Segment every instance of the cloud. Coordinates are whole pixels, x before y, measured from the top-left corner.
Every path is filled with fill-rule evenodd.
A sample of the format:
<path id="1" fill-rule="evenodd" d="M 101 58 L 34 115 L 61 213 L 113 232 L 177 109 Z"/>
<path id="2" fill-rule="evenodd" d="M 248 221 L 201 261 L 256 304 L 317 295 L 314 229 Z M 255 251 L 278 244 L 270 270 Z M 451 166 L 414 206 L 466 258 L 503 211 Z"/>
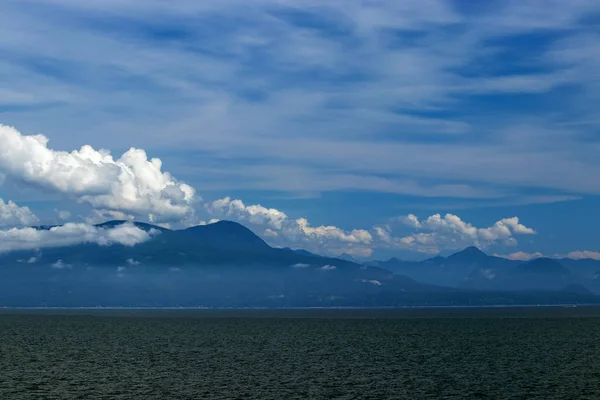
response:
<path id="1" fill-rule="evenodd" d="M 154 158 L 149 160 L 144 150 L 132 148 L 115 160 L 107 150 L 98 151 L 87 145 L 71 152 L 58 151 L 48 148 L 48 138 L 42 135 L 23 135 L 12 127 L 0 125 L 0 142 L 4 144 L 0 149 L 0 169 L 12 176 L 34 185 L 73 197 L 81 202 L 90 204 L 94 208 L 145 215 L 153 222 L 164 222 L 181 218 L 193 212 L 190 205 L 194 200 L 195 190 L 187 184 L 177 181 L 167 172 L 161 171 L 162 163 L 160 159 Z"/>
<path id="2" fill-rule="evenodd" d="M 246 206 L 240 199 L 232 200 L 229 196 L 225 198 L 213 201 L 209 206 L 209 211 L 217 214 L 221 216 L 235 219 L 239 221 L 246 221 L 253 224 L 267 225 L 274 229 L 281 230 L 288 218 L 286 214 L 274 208 L 266 208 L 259 205 L 254 205 Z"/>
<path id="3" fill-rule="evenodd" d="M 564 254 L 555 254 L 554 257 L 557 258 L 566 258 L 576 260 L 587 259 L 600 260 L 600 252 L 591 251 L 587 250 L 577 250 Z M 539 252 L 529 253 L 520 251 L 505 255 L 497 254 L 493 254 L 496 256 L 505 258 L 513 260 L 526 261 L 537 258 L 544 257 L 544 255 Z"/>
<path id="4" fill-rule="evenodd" d="M 12 201 L 5 202 L 1 197 L 0 200 L 0 226 L 24 226 L 33 225 L 39 223 L 38 217 L 27 207 L 21 207 Z"/>
<path id="5" fill-rule="evenodd" d="M 88 224 L 72 223 L 67 224 L 46 230 L 40 230 L 33 228 L 14 228 L 6 230 L 0 230 L 0 253 L 8 252 L 18 250 L 32 250 L 53 247 L 63 247 L 87 243 L 91 243 L 103 246 L 107 246 L 117 244 L 128 246 L 133 246 L 148 240 L 157 232 L 147 232 L 138 228 L 132 224 L 125 224 L 119 225 L 113 228 L 99 228 Z"/>
<path id="6" fill-rule="evenodd" d="M 71 218 L 71 214 L 69 211 L 65 210 L 54 209 L 54 211 L 60 221 L 65 221 Z"/>
<path id="7" fill-rule="evenodd" d="M 498 254 L 494 254 L 494 256 L 510 259 L 510 260 L 527 261 L 537 258 L 539 258 L 543 257 L 543 254 L 539 252 L 529 253 L 522 251 L 518 251 L 508 254 L 504 255 Z"/>
<path id="8" fill-rule="evenodd" d="M 391 225 L 375 226 L 370 230 L 362 229 L 343 230 L 337 227 L 324 225 L 312 227 L 306 218 L 291 219 L 285 213 L 273 208 L 266 208 L 259 205 L 247 206 L 240 200 L 235 200 L 228 197 L 206 204 L 208 211 L 221 217 L 247 223 L 263 229 L 263 237 L 273 244 L 280 246 L 290 245 L 303 247 L 316 252 L 336 255 L 342 253 L 365 257 L 370 256 L 376 248 L 405 249 L 434 254 L 446 249 L 454 249 L 471 245 L 484 247 L 496 243 L 500 243 L 506 246 L 513 246 L 518 243 L 514 235 L 532 235 L 536 233 L 533 229 L 522 224 L 518 217 L 504 218 L 485 228 L 476 227 L 453 214 L 435 214 L 423 220 L 412 214 L 402 217 L 393 218 L 391 222 L 399 222 L 417 231 L 409 235 L 400 237 L 393 236 Z"/>
<path id="9" fill-rule="evenodd" d="M 269 228 L 267 228 L 263 233 L 264 236 L 267 237 L 277 237 L 278 235 L 278 233 Z"/>
<path id="10" fill-rule="evenodd" d="M 401 237 L 393 237 L 391 226 L 375 227 L 374 230 L 381 243 L 391 248 L 410 249 L 427 253 L 437 253 L 444 249 L 454 249 L 473 245 L 484 247 L 500 242 L 505 245 L 517 245 L 514 235 L 532 235 L 536 233 L 534 230 L 520 223 L 518 217 L 506 218 L 499 220 L 490 227 L 482 228 L 475 227 L 470 223 L 464 221 L 458 216 L 451 214 L 443 215 L 435 213 L 422 221 L 412 213 L 407 216 L 392 219 L 398 221 L 418 231 L 407 236 Z"/>
<path id="11" fill-rule="evenodd" d="M 337 268 L 336 266 L 332 265 L 324 265 L 319 268 L 322 270 L 327 271 L 336 270 Z"/>
<path id="12" fill-rule="evenodd" d="M 382 283 L 378 280 L 373 280 L 361 279 L 361 282 L 365 283 L 369 283 L 378 286 L 382 286 Z"/>
<path id="13" fill-rule="evenodd" d="M 132 266 L 136 266 L 140 264 L 140 262 L 134 259 L 131 258 L 126 260 L 127 264 Z"/>
<path id="14" fill-rule="evenodd" d="M 302 263 L 299 263 L 292 265 L 292 268 L 298 268 L 302 269 L 310 267 L 310 264 Z"/>
<path id="15" fill-rule="evenodd" d="M 292 245 L 301 246 L 333 254 L 344 252 L 351 254 L 370 255 L 372 251 L 370 247 L 373 239 L 371 233 L 363 229 L 355 229 L 347 231 L 334 226 L 311 226 L 306 218 L 291 219 L 282 211 L 272 208 L 267 208 L 260 205 L 251 205 L 247 206 L 240 200 L 232 200 L 229 196 L 206 204 L 209 213 L 214 214 L 222 218 L 232 219 L 242 223 L 246 223 L 258 227 L 266 227 L 262 235 L 280 245 Z"/>
<path id="16" fill-rule="evenodd" d="M 72 267 L 72 265 L 65 263 L 61 258 L 54 263 L 52 264 L 52 268 L 57 269 L 71 269 Z"/>
<path id="17" fill-rule="evenodd" d="M 373 227 L 376 236 L 380 244 L 385 247 L 396 248 L 408 248 L 416 242 L 416 237 L 423 241 L 423 234 L 417 234 L 413 236 L 399 237 L 394 237 L 392 233 L 392 228 L 387 225 L 385 226 L 377 226 Z"/>
<path id="18" fill-rule="evenodd" d="M 597 252 L 585 250 L 581 251 L 582 250 L 576 250 L 578 251 L 573 251 L 561 257 L 564 257 L 574 259 L 589 259 L 600 260 L 600 252 Z"/>
<path id="19" fill-rule="evenodd" d="M 420 222 L 416 216 L 412 214 L 409 214 L 409 215 L 398 218 L 398 220 L 405 224 L 414 228 L 418 228 L 422 227 Z"/>
<path id="20" fill-rule="evenodd" d="M 505 218 L 495 224 L 500 225 L 508 226 L 514 234 L 524 234 L 531 235 L 537 233 L 532 229 L 527 227 L 519 223 L 519 217 L 513 217 L 511 218 Z"/>
<path id="21" fill-rule="evenodd" d="M 118 149 L 152 144 L 175 175 L 221 193 L 233 188 L 283 191 L 296 193 L 357 190 L 408 194 L 416 196 L 472 199 L 479 205 L 488 200 L 533 202 L 532 198 L 572 197 L 572 193 L 600 193 L 596 109 L 599 87 L 590 79 L 598 59 L 596 32 L 588 17 L 598 12 L 597 1 L 554 1 L 542 8 L 539 1 L 495 2 L 477 8 L 445 1 L 303 1 L 300 5 L 278 0 L 264 0 L 248 6 L 240 0 L 213 2 L 182 1 L 170 5 L 158 0 L 87 2 L 26 0 L 2 4 L 0 15 L 1 80 L 5 83 L 0 95 L 4 120 L 29 132 L 46 132 L 57 149 L 71 149 L 73 141 Z M 425 230 L 403 237 L 368 229 L 374 241 L 355 243 L 339 238 L 354 237 L 349 227 L 330 229 L 333 235 L 302 232 L 298 224 L 289 223 L 289 235 L 277 227 L 278 219 L 258 209 L 252 219 L 266 236 L 276 233 L 278 241 L 336 248 L 341 252 L 366 252 L 382 243 L 395 247 L 412 246 L 431 252 L 452 245 L 452 237 L 473 243 L 472 234 Z M 151 217 L 158 223 L 179 219 L 192 202 L 175 200 L 166 211 L 161 187 L 157 205 L 135 189 L 131 199 L 108 188 L 85 187 L 93 193 L 58 190 L 55 183 L 39 178 L 33 184 L 69 195 L 98 209 Z M 475 234 L 483 240 L 514 245 L 518 228 L 504 222 Z M 535 109 L 520 107 L 523 92 Z M 239 221 L 250 224 L 250 215 Z"/>
<path id="22" fill-rule="evenodd" d="M 292 229 L 302 232 L 306 237 L 318 240 L 332 240 L 354 244 L 370 244 L 372 241 L 372 236 L 368 231 L 361 229 L 354 229 L 349 232 L 347 232 L 334 226 L 325 226 L 311 227 L 307 219 L 301 218 L 295 221 L 296 226 Z"/>
<path id="23" fill-rule="evenodd" d="M 87 224 L 91 224 L 92 225 L 102 223 L 108 220 L 120 220 L 131 221 L 135 219 L 134 216 L 120 211 L 108 210 L 92 210 L 91 215 L 83 218 Z"/>
<path id="24" fill-rule="evenodd" d="M 443 1 L 303 1 L 300 5 L 276 0 L 255 1 L 250 7 L 240 1 L 201 2 L 181 1 L 176 6 L 155 0 L 107 1 L 92 6 L 67 0 L 47 2 L 29 0 L 3 4 L 0 28 L 4 58 L 0 66 L 0 77 L 5 83 L 0 99 L 8 108 L 6 119 L 35 131 L 54 132 L 67 143 L 76 132 L 79 141 L 121 147 L 152 140 L 156 147 L 203 152 L 196 162 L 206 168 L 223 159 L 219 174 L 229 173 L 228 182 L 211 176 L 219 185 L 288 191 L 367 190 L 430 196 L 490 198 L 519 197 L 521 187 L 528 187 L 599 193 L 598 164 L 570 127 L 561 140 L 551 141 L 539 136 L 527 147 L 506 140 L 505 127 L 525 121 L 533 128 L 556 127 L 576 111 L 578 116 L 593 117 L 593 106 L 581 107 L 599 91 L 589 78 L 597 61 L 595 30 L 588 17 L 598 12 L 597 1 L 553 2 L 542 8 L 539 1 L 491 2 L 483 8 Z M 536 110 L 524 110 L 518 103 L 501 99 L 522 94 L 553 99 L 537 104 Z M 275 168 L 255 168 L 250 180 L 244 171 L 267 158 Z M 578 133 L 593 133 L 596 125 L 576 128 Z M 495 117 L 485 111 L 493 103 Z M 479 140 L 468 140 L 475 131 Z M 562 94 L 564 86 L 574 89 Z"/>

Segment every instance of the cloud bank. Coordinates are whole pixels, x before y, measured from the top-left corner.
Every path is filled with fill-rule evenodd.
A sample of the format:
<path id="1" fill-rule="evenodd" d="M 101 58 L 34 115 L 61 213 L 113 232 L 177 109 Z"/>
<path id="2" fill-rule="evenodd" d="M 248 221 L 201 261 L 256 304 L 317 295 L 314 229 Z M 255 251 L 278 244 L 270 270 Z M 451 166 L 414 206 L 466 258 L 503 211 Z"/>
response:
<path id="1" fill-rule="evenodd" d="M 0 171 L 39 187 L 67 195 L 98 209 L 105 209 L 146 216 L 152 222 L 163 222 L 181 218 L 193 212 L 191 205 L 195 196 L 195 190 L 190 186 L 175 179 L 167 172 L 162 171 L 161 159 L 153 158 L 149 160 L 144 150 L 132 148 L 115 160 L 107 150 L 96 150 L 87 145 L 71 152 L 57 151 L 48 147 L 48 137 L 41 135 L 24 135 L 12 127 L 0 125 Z"/>
<path id="2" fill-rule="evenodd" d="M 559 255 L 559 257 L 564 257 L 574 259 L 589 259 L 600 260 L 600 252 L 591 251 L 587 250 L 579 250 L 575 251 L 572 251 L 565 255 Z"/>
<path id="3" fill-rule="evenodd" d="M 260 205 L 246 205 L 239 199 L 232 200 L 229 196 L 207 204 L 206 209 L 213 215 L 226 219 L 231 219 L 238 222 L 250 224 L 254 227 L 266 227 L 263 234 L 271 243 L 304 247 L 310 250 L 325 252 L 338 255 L 343 252 L 367 256 L 372 253 L 371 245 L 374 237 L 365 229 L 355 229 L 347 231 L 334 226 L 311 226 L 306 218 L 291 219 L 282 211 L 272 208 L 266 208 Z"/>
<path id="4" fill-rule="evenodd" d="M 14 228 L 6 230 L 0 230 L 0 253 L 8 252 L 18 250 L 34 250 L 55 247 L 62 247 L 88 243 L 103 246 L 107 246 L 117 244 L 128 246 L 133 246 L 149 240 L 156 232 L 147 232 L 139 228 L 132 224 L 123 224 L 109 229 L 101 228 L 86 224 L 78 223 L 68 223 L 62 226 L 54 227 L 48 230 L 39 230 L 31 227 L 21 228 Z"/>
<path id="5" fill-rule="evenodd" d="M 391 220 L 395 222 L 400 222 L 416 232 L 400 237 L 394 236 L 390 225 L 372 227 L 370 230 L 362 229 L 345 230 L 334 226 L 313 226 L 304 218 L 292 219 L 280 210 L 254 205 L 247 206 L 240 200 L 234 200 L 227 197 L 207 204 L 206 207 L 209 212 L 223 218 L 249 224 L 263 233 L 263 237 L 272 244 L 306 248 L 312 251 L 335 255 L 345 253 L 361 257 L 369 257 L 376 248 L 401 249 L 435 254 L 446 249 L 456 249 L 472 245 L 486 247 L 492 244 L 500 244 L 512 246 L 517 244 L 515 235 L 532 235 L 537 233 L 533 229 L 521 224 L 518 217 L 504 218 L 485 228 L 476 227 L 453 214 L 447 214 L 442 217 L 439 213 L 422 220 L 412 214 Z"/>
<path id="6" fill-rule="evenodd" d="M 22 229 L 3 231 L 5 242 L 2 252 L 12 249 L 68 245 L 87 242 L 102 244 L 115 242 L 130 245 L 145 240 L 146 234 L 133 227 L 128 234 L 125 227 L 107 233 L 91 225 L 110 219 L 132 220 L 136 216 L 143 216 L 151 222 L 166 226 L 173 222 L 185 225 L 204 222 L 197 220 L 193 206 L 196 195 L 192 187 L 175 179 L 167 172 L 163 172 L 160 159 L 148 159 L 144 150 L 132 148 L 115 160 L 107 150 L 96 150 L 87 145 L 71 152 L 57 151 L 48 147 L 48 139 L 42 135 L 24 135 L 12 127 L 0 125 L 0 141 L 4 144 L 0 150 L 0 170 L 15 178 L 45 189 L 64 194 L 93 207 L 92 215 L 86 219 L 86 224 L 67 224 L 56 231 L 41 231 Z M 331 225 L 312 226 L 306 218 L 291 218 L 285 213 L 275 208 L 267 208 L 260 205 L 246 205 L 242 200 L 226 197 L 206 204 L 202 210 L 212 217 L 211 222 L 218 219 L 230 219 L 249 225 L 274 245 L 305 248 L 311 251 L 335 256 L 344 253 L 360 257 L 369 257 L 376 248 L 405 249 L 428 253 L 437 253 L 444 249 L 473 245 L 484 247 L 494 243 L 513 245 L 517 243 L 514 236 L 535 234 L 534 230 L 520 223 L 519 217 L 505 218 L 486 228 L 478 228 L 452 214 L 435 214 L 423 220 L 412 214 L 394 220 L 416 231 L 407 236 L 395 237 L 390 226 L 376 226 L 369 229 L 344 229 Z M 0 200 L 0 226 L 32 225 L 40 221 L 28 208 Z M 70 217 L 70 212 L 55 209 L 59 218 L 65 220 Z M 124 237 L 114 237 L 120 233 L 124 233 Z"/>
<path id="7" fill-rule="evenodd" d="M 435 214 L 423 220 L 412 214 L 394 219 L 417 231 L 407 236 L 399 237 L 393 237 L 391 226 L 375 227 L 375 232 L 380 241 L 391 248 L 408 249 L 426 253 L 438 253 L 443 249 L 456 249 L 472 245 L 483 247 L 498 243 L 511 246 L 518 244 L 515 235 L 530 235 L 537 234 L 534 230 L 520 223 L 518 217 L 505 218 L 495 222 L 492 226 L 484 228 L 478 228 L 456 216 L 452 214 L 441 215 Z"/>

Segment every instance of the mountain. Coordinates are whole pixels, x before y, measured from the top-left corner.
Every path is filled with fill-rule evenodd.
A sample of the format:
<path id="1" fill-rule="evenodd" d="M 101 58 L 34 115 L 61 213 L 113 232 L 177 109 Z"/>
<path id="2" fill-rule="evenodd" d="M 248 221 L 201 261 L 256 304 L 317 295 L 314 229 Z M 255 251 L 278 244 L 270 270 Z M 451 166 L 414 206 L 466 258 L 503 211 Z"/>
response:
<path id="1" fill-rule="evenodd" d="M 559 262 L 573 273 L 577 274 L 588 279 L 596 279 L 597 274 L 600 270 L 600 260 L 590 259 L 576 259 L 562 258 L 557 260 Z"/>
<path id="2" fill-rule="evenodd" d="M 385 261 L 382 261 L 378 263 L 379 266 L 393 271 L 400 268 L 404 265 L 403 261 L 395 257 L 391 257 L 391 258 Z"/>
<path id="3" fill-rule="evenodd" d="M 453 254 L 447 257 L 446 260 L 449 263 L 459 264 L 460 263 L 473 264 L 478 263 L 487 262 L 491 257 L 486 254 L 478 248 L 474 246 L 470 246 L 459 252 Z"/>
<path id="4" fill-rule="evenodd" d="M 361 265 L 349 260 L 319 256 L 303 250 L 273 248 L 243 225 L 228 220 L 212 224 L 179 230 L 171 230 L 149 224 L 135 223 L 139 228 L 151 233 L 151 239 L 135 246 L 83 244 L 65 247 L 46 248 L 41 251 L 16 251 L 0 255 L 0 306 L 127 306 L 288 307 L 377 306 L 527 304 L 596 303 L 600 298 L 592 295 L 554 290 L 518 293 L 508 291 L 501 287 L 484 292 L 470 288 L 444 287 L 439 277 L 455 282 L 464 280 L 467 269 L 474 270 L 484 262 L 494 263 L 496 259 L 471 249 L 446 258 L 434 258 L 422 263 L 410 263 L 395 258 L 378 265 Z M 110 221 L 96 226 L 105 229 L 113 229 L 127 221 Z M 395 273 L 384 267 L 396 268 L 408 274 Z M 421 282 L 413 276 L 423 277 Z"/>
<path id="5" fill-rule="evenodd" d="M 346 253 L 342 253 L 341 255 L 336 258 L 338 258 L 343 260 L 355 262 L 356 261 L 352 255 Z"/>
<path id="6" fill-rule="evenodd" d="M 287 306 L 364 305 L 394 304 L 398 300 L 393 293 L 406 297 L 410 292 L 446 291 L 420 284 L 409 278 L 395 275 L 384 269 L 373 267 L 366 268 L 350 261 L 318 256 L 308 252 L 273 248 L 243 225 L 229 221 L 221 221 L 213 224 L 178 230 L 171 230 L 148 224 L 136 223 L 137 227 L 153 233 L 150 240 L 132 247 L 119 245 L 101 246 L 90 244 L 44 249 L 40 251 L 18 251 L 0 255 L 0 305 L 193 305 L 248 306 L 283 305 Z M 110 221 L 96 226 L 111 230 L 127 221 Z"/>
<path id="7" fill-rule="evenodd" d="M 515 266 L 501 269 L 489 269 L 481 268 L 475 271 L 470 277 L 469 281 L 462 287 L 493 290 L 504 289 L 527 291 L 528 290 L 558 290 L 571 284 L 578 284 L 582 282 L 579 277 L 571 274 L 571 272 L 557 261 L 549 258 L 538 258 L 533 260 L 519 263 Z"/>
<path id="8" fill-rule="evenodd" d="M 589 290 L 584 286 L 580 284 L 569 284 L 561 289 L 561 292 L 583 295 L 590 295 L 593 293 Z"/>
<path id="9" fill-rule="evenodd" d="M 410 277 L 418 282 L 464 289 L 494 291 L 500 290 L 517 291 L 542 290 L 559 290 L 567 285 L 574 284 L 582 285 L 595 293 L 600 294 L 600 261 L 588 259 L 583 260 L 540 258 L 529 261 L 517 261 L 488 255 L 476 247 L 468 247 L 447 257 L 436 256 L 419 262 L 405 261 L 394 258 L 384 261 L 371 261 L 368 265 L 388 269 L 396 273 Z"/>
<path id="10" fill-rule="evenodd" d="M 322 258 L 323 256 L 316 254 L 313 253 L 303 249 L 292 249 L 288 247 L 286 247 L 281 249 L 288 251 L 301 255 L 318 258 Z"/>
<path id="11" fill-rule="evenodd" d="M 571 272 L 557 261 L 549 258 L 537 258 L 530 261 L 520 264 L 517 268 L 522 271 L 527 272 L 538 274 L 548 274 L 567 275 Z"/>
<path id="12" fill-rule="evenodd" d="M 463 250 L 446 257 L 438 256 L 418 262 L 410 261 L 404 261 L 393 257 L 386 261 L 380 261 L 372 262 L 368 265 L 375 265 L 381 268 L 388 269 L 396 273 L 408 276 L 420 282 L 444 286 L 457 287 L 463 287 L 468 280 L 471 274 L 480 269 L 510 268 L 515 262 L 506 259 L 487 255 L 476 247 L 468 247 Z"/>

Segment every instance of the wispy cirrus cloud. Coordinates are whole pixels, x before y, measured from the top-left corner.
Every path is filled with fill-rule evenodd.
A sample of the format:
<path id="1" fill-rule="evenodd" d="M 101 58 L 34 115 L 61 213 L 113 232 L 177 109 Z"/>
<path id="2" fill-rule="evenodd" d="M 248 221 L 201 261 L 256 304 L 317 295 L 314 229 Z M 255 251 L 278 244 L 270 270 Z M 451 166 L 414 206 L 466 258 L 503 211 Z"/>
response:
<path id="1" fill-rule="evenodd" d="M 3 94 L 8 122 L 23 124 L 27 130 L 51 133 L 61 148 L 71 140 L 66 132 L 77 130 L 83 140 L 95 146 L 129 146 L 132 141 L 152 141 L 154 148 L 202 152 L 195 164 L 207 167 L 222 158 L 236 161 L 219 168 L 230 173 L 225 184 L 289 191 L 365 190 L 414 195 L 471 198 L 518 197 L 524 188 L 542 191 L 541 195 L 559 196 L 600 192 L 596 178 L 600 167 L 593 157 L 593 148 L 579 140 L 562 124 L 572 119 L 575 104 L 582 104 L 599 89 L 588 83 L 594 64 L 594 28 L 588 18 L 600 12 L 596 1 L 542 3 L 538 1 L 511 2 L 491 1 L 480 7 L 442 1 L 377 2 L 347 1 L 309 1 L 296 4 L 274 0 L 245 3 L 239 1 L 166 3 L 159 1 L 93 2 L 27 0 L 2 3 L 0 49 L 5 56 L 0 64 L 0 76 L 11 77 Z M 512 141 L 507 132 L 517 125 L 530 130 L 562 131 L 566 134 L 549 142 L 547 132 L 532 138 L 529 147 Z M 278 173 L 266 168 L 254 170 L 255 179 L 244 181 L 233 173 L 267 158 L 280 169 Z M 553 99 L 525 109 L 509 96 L 542 96 Z M 289 169 L 299 170 L 306 178 L 290 184 Z M 36 119 L 29 118 L 28 107 L 53 107 L 35 110 Z M 576 128 L 584 137 L 596 125 Z"/>

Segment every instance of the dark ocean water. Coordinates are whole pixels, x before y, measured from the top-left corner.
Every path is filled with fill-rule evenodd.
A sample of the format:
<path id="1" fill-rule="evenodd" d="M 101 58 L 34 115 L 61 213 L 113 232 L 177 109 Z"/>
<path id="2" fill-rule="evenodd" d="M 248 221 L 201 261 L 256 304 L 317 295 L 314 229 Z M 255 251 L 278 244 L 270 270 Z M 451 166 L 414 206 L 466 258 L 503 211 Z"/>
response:
<path id="1" fill-rule="evenodd" d="M 489 399 L 600 399 L 600 310 L 592 308 L 559 309 L 392 310 L 290 311 L 0 311 L 0 399 L 283 399 L 287 398 L 388 399 L 450 398 Z"/>

